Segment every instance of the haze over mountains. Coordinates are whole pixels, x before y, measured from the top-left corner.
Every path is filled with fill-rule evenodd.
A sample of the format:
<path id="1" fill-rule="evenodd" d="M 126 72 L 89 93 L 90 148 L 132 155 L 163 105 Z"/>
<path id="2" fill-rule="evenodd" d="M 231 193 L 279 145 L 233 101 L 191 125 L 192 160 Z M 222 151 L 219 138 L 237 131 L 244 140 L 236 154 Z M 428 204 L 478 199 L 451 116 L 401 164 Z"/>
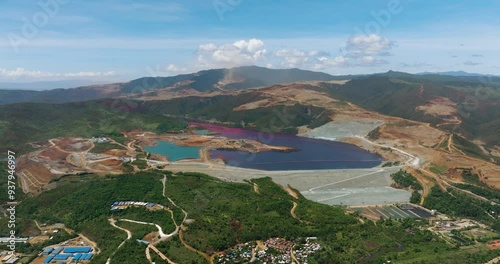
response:
<path id="1" fill-rule="evenodd" d="M 271 69 L 254 66 L 246 66 L 228 69 L 217 69 L 205 70 L 194 73 L 167 77 L 145 77 L 122 83 L 104 84 L 94 84 L 90 81 L 66 81 L 23 83 L 0 83 L 0 104 L 6 104 L 24 102 L 64 103 L 107 98 L 165 88 L 175 91 L 190 90 L 201 92 L 244 89 L 300 81 L 316 81 L 351 80 L 371 75 L 350 75 L 336 76 L 325 73 L 296 69 Z M 416 81 L 429 81 L 441 83 L 462 82 L 469 82 L 473 83 L 482 82 L 500 83 L 500 77 L 487 75 L 473 74 L 462 72 L 425 73 L 417 74 L 409 74 L 401 72 L 390 71 L 386 73 L 374 74 L 370 76 L 386 76 L 392 78 L 404 78 Z M 49 89 L 52 87 L 59 87 L 56 89 Z M 75 84 L 79 87 L 72 88 Z"/>
<path id="2" fill-rule="evenodd" d="M 332 95 L 370 110 L 393 116 L 435 124 L 446 130 L 456 130 L 472 139 L 480 139 L 487 144 L 494 144 L 500 130 L 500 77 L 482 76 L 455 76 L 436 74 L 413 74 L 391 71 L 384 73 L 369 75 L 334 76 L 329 74 L 297 69 L 271 69 L 254 66 L 246 66 L 228 69 L 215 69 L 168 77 L 145 77 L 122 83 L 83 86 L 76 88 L 47 90 L 43 91 L 15 90 L 0 90 L 0 104 L 7 104 L 28 102 L 49 103 L 59 103 L 78 102 L 108 98 L 124 98 L 140 100 L 169 100 L 180 97 L 181 101 L 190 96 L 203 96 L 229 95 L 231 91 L 243 91 L 251 88 L 272 86 L 303 81 L 325 82 L 321 85 Z M 345 85 L 334 81 L 340 80 L 346 81 Z"/>
<path id="3" fill-rule="evenodd" d="M 315 72 L 297 69 L 270 69 L 252 66 L 227 69 L 218 69 L 206 70 L 190 74 L 186 74 L 169 77 L 145 77 L 133 80 L 129 82 L 101 85 L 93 85 L 67 89 L 56 89 L 44 91 L 12 90 L 0 90 L 0 104 L 4 104 L 24 102 L 60 103 L 82 101 L 120 96 L 121 95 L 135 93 L 163 88 L 170 88 L 177 91 L 185 89 L 191 89 L 199 92 L 242 89 L 300 81 L 316 81 L 343 80 L 352 78 L 352 76 L 333 76 L 325 73 Z"/>
<path id="4" fill-rule="evenodd" d="M 458 76 L 494 76 L 498 77 L 498 75 L 487 74 L 473 73 L 462 71 L 447 71 L 443 72 L 428 72 L 418 73 L 421 75 L 429 75 L 434 74 L 439 75 Z"/>
<path id="5" fill-rule="evenodd" d="M 47 90 L 61 88 L 65 88 L 85 86 L 103 83 L 103 82 L 94 81 L 88 80 L 64 80 L 60 81 L 51 81 L 29 82 L 0 82 L 0 89 L 13 90 Z"/>
<path id="6" fill-rule="evenodd" d="M 366 75 L 335 76 L 324 73 L 295 69 L 271 69 L 254 66 L 247 66 L 238 68 L 205 70 L 196 73 L 179 75 L 170 77 L 143 77 L 129 82 L 100 85 L 93 85 L 67 89 L 57 89 L 42 91 L 12 90 L 0 90 L 0 104 L 6 104 L 30 102 L 41 103 L 61 103 L 78 102 L 108 98 L 132 99 L 141 101 L 164 100 L 166 105 L 172 104 L 185 105 L 198 105 L 195 112 L 202 113 L 201 109 L 213 106 L 197 104 L 198 96 L 210 97 L 217 107 L 220 96 L 230 97 L 236 95 L 232 92 L 244 92 L 243 97 L 251 95 L 246 89 L 262 87 L 279 86 L 302 81 L 315 81 L 322 91 L 336 98 L 351 102 L 368 110 L 412 120 L 427 122 L 444 130 L 457 132 L 470 139 L 480 139 L 485 145 L 495 145 L 500 129 L 500 77 L 470 76 L 455 76 L 436 74 L 413 74 L 391 71 L 385 73 Z M 223 112 L 232 111 L 226 108 Z"/>

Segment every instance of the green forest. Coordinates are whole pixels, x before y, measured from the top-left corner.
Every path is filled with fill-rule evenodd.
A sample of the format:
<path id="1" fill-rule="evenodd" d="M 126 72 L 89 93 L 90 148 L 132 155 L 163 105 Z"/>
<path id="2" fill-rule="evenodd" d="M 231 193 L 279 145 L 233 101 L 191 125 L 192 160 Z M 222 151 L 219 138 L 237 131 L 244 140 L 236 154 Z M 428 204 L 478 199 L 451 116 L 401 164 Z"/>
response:
<path id="1" fill-rule="evenodd" d="M 500 205 L 472 198 L 458 191 L 448 187 L 447 193 L 435 185 L 431 190 L 430 194 L 425 199 L 424 206 L 430 209 L 434 209 L 442 213 L 455 217 L 463 217 L 475 219 L 493 225 L 499 223 L 498 214 L 500 211 Z M 498 229 L 494 231 L 500 231 L 500 229 Z"/>
<path id="2" fill-rule="evenodd" d="M 269 178 L 256 179 L 249 183 L 228 183 L 203 174 L 193 173 L 174 173 L 160 171 L 140 172 L 142 173 L 99 177 L 89 175 L 85 177 L 66 177 L 59 182 L 60 187 L 46 192 L 36 197 L 28 197 L 19 205 L 18 218 L 24 219 L 18 227 L 20 233 L 31 227 L 33 219 L 43 223 L 62 223 L 97 242 L 102 252 L 93 259 L 91 263 L 104 263 L 126 237 L 124 232 L 113 227 L 108 222 L 109 218 L 120 219 L 124 218 L 160 224 L 168 233 L 175 229 L 167 211 L 151 212 L 138 207 L 115 212 L 110 210 L 110 205 L 116 201 L 146 201 L 174 207 L 163 195 L 161 179 L 166 176 L 165 194 L 188 213 L 188 217 L 194 220 L 183 234 L 187 243 L 200 251 L 223 250 L 242 242 L 267 239 L 273 237 L 282 237 L 290 239 L 312 236 L 317 236 L 323 248 L 309 259 L 309 263 L 379 263 L 389 260 L 405 263 L 429 263 L 438 260 L 442 263 L 461 263 L 465 259 L 470 263 L 480 263 L 492 257 L 493 252 L 459 250 L 438 239 L 429 231 L 419 228 L 426 223 L 413 219 L 394 221 L 362 221 L 355 215 L 346 214 L 344 208 L 316 203 L 301 197 L 293 198 Z M 147 263 L 143 257 L 144 246 L 132 240 L 114 254 L 112 263 L 129 264 Z M 179 263 L 200 263 L 200 257 L 185 249 L 175 240 L 158 244 L 168 254 L 175 254 Z M 135 239 L 149 231 L 143 227 L 132 227 L 127 223 L 119 221 L 117 225 L 129 227 L 136 232 Z M 293 201 L 298 203 L 296 213 L 300 221 L 289 214 Z M 176 221 L 182 221 L 183 213 L 178 208 L 174 212 Z M 22 249 L 26 252 L 40 250 L 38 245 Z M 253 182 L 259 185 L 259 193 L 253 192 Z"/>
<path id="3" fill-rule="evenodd" d="M 37 141 L 46 140 L 52 138 L 65 136 L 96 137 L 108 134 L 117 134 L 121 131 L 126 131 L 137 129 L 161 132 L 184 129 L 187 125 L 186 123 L 143 109 L 136 102 L 116 99 L 107 99 L 105 100 L 84 102 L 80 103 L 54 104 L 28 103 L 9 105 L 0 105 L 0 149 L 0 153 L 4 153 L 8 150 L 13 150 L 19 154 L 23 154 L 34 149 L 26 143 Z"/>
<path id="4" fill-rule="evenodd" d="M 399 171 L 393 174 L 391 174 L 391 177 L 396 183 L 398 185 L 401 187 L 408 188 L 418 191 L 418 190 L 422 190 L 422 186 L 421 185 L 414 176 L 407 172 L 402 170 Z"/>

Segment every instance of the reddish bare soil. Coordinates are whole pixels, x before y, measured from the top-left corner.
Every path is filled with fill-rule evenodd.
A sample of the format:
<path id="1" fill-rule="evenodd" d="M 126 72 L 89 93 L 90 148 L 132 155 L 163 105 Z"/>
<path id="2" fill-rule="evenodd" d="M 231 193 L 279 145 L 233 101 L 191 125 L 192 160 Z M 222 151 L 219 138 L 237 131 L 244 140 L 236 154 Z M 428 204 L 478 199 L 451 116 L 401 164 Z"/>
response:
<path id="1" fill-rule="evenodd" d="M 113 156 L 126 156 L 127 154 L 127 150 L 111 149 L 112 150 L 107 150 L 102 153 L 103 154 Z"/>
<path id="2" fill-rule="evenodd" d="M 67 155 L 67 153 L 63 152 L 56 148 L 52 148 L 45 150 L 40 153 L 39 157 L 43 159 L 54 160 L 61 159 L 65 159 Z"/>
<path id="3" fill-rule="evenodd" d="M 62 149 L 63 151 L 74 152 L 82 152 L 87 151 L 93 146 L 89 140 L 80 138 L 63 137 L 63 138 L 54 139 L 52 142 L 56 144 L 58 148 Z"/>
<path id="4" fill-rule="evenodd" d="M 37 144 L 41 149 L 27 154 L 20 157 L 17 168 L 19 169 L 17 173 L 23 192 L 37 194 L 48 188 L 52 188 L 55 186 L 48 186 L 51 181 L 64 175 L 68 175 L 82 173 L 112 174 L 122 172 L 122 162 L 119 158 L 130 155 L 127 150 L 110 150 L 105 153 L 97 154 L 93 154 L 87 153 L 94 145 L 91 139 L 80 138 L 64 137 L 50 140 Z"/>
<path id="5" fill-rule="evenodd" d="M 121 160 L 113 159 L 109 159 L 104 161 L 98 162 L 98 163 L 105 166 L 118 166 L 122 164 L 122 161 Z"/>
<path id="6" fill-rule="evenodd" d="M 474 173 L 478 173 L 483 181 L 500 189 L 500 166 L 489 162 L 466 156 L 455 148 L 449 134 L 427 124 L 384 115 L 364 109 L 351 103 L 340 101 L 323 92 L 316 82 L 272 86 L 250 91 L 259 95 L 259 100 L 235 107 L 234 111 L 270 107 L 276 105 L 289 105 L 300 104 L 306 106 L 317 106 L 327 109 L 333 121 L 383 121 L 383 125 L 379 127 L 380 136 L 371 143 L 358 138 L 348 138 L 343 140 L 357 145 L 370 151 L 378 152 L 389 160 L 405 161 L 408 157 L 390 148 L 396 148 L 417 157 L 419 162 L 414 169 L 420 181 L 429 189 L 435 182 L 443 187 L 443 181 L 461 181 L 460 173 L 462 168 L 472 168 Z M 156 140 L 164 140 L 187 146 L 198 146 L 207 149 L 216 148 L 245 149 L 252 152 L 281 147 L 277 146 L 268 146 L 247 140 L 243 142 L 210 136 L 166 134 L 160 135 L 144 131 L 131 131 L 124 135 L 133 142 L 127 144 L 128 150 L 109 150 L 91 159 L 84 155 L 93 145 L 91 141 L 87 139 L 66 137 L 37 143 L 42 148 L 21 158 L 19 165 L 20 172 L 26 171 L 25 176 L 19 176 L 24 180 L 28 190 L 37 190 L 47 182 L 62 175 L 83 172 L 116 173 L 121 172 L 121 162 L 118 158 L 134 156 L 136 146 L 144 147 L 156 144 Z M 179 92 L 174 86 L 156 91 L 133 95 L 135 99 L 150 100 L 168 99 L 190 95 L 200 96 L 200 100 L 210 100 L 211 96 L 223 94 L 242 94 L 250 92 L 245 90 L 233 91 L 221 91 L 201 93 L 191 91 Z M 456 123 L 455 113 L 451 110 L 456 106 L 445 98 L 437 98 L 417 108 L 428 114 L 437 116 L 450 123 Z M 442 175 L 437 175 L 429 171 L 428 167 L 434 164 L 451 169 Z M 308 131 L 308 127 L 301 127 L 300 131 L 304 133 Z M 154 156 L 155 160 L 166 160 L 162 157 Z M 66 161 L 70 154 L 72 163 Z M 441 147 L 447 143 L 449 148 Z M 421 86 L 421 93 L 425 92 Z"/>

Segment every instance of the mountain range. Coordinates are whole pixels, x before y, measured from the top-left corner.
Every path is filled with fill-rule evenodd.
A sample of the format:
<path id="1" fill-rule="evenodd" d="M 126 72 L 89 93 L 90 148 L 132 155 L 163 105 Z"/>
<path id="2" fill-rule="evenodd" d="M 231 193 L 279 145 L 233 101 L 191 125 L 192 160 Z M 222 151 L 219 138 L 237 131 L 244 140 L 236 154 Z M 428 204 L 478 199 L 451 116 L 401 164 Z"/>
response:
<path id="1" fill-rule="evenodd" d="M 127 82 L 102 85 L 92 85 L 66 89 L 57 89 L 41 91 L 27 90 L 0 90 L 0 104 L 4 104 L 26 102 L 62 103 L 107 98 L 159 89 L 168 89 L 174 91 L 189 89 L 200 92 L 244 89 L 249 88 L 301 81 L 322 81 L 351 79 L 353 76 L 333 76 L 325 73 L 309 71 L 297 69 L 270 69 L 254 66 L 246 66 L 228 69 L 218 69 L 206 70 L 189 74 L 185 74 L 169 77 L 144 77 Z"/>
<path id="2" fill-rule="evenodd" d="M 217 69 L 205 70 L 194 73 L 167 77 L 142 77 L 128 82 L 107 84 L 92 84 L 88 85 L 91 81 L 80 81 L 76 82 L 68 81 L 25 83 L 0 83 L 0 104 L 7 104 L 25 102 L 60 103 L 84 101 L 122 96 L 160 89 L 172 91 L 179 91 L 188 90 L 200 92 L 235 90 L 267 86 L 302 81 L 317 81 L 350 80 L 362 78 L 368 76 L 385 76 L 391 78 L 401 78 L 417 82 L 423 82 L 427 81 L 449 85 L 456 83 L 481 83 L 485 85 L 500 85 L 500 76 L 474 74 L 463 72 L 447 72 L 411 74 L 393 71 L 370 75 L 350 75 L 336 76 L 325 73 L 296 69 L 271 69 L 254 66 L 244 66 L 228 69 Z M 74 88 L 61 88 L 44 90 L 50 87 L 67 87 L 79 83 L 84 85 Z"/>
<path id="3" fill-rule="evenodd" d="M 33 90 L 37 91 L 54 89 L 61 88 L 78 87 L 99 84 L 103 82 L 88 80 L 61 80 L 59 81 L 50 81 L 28 82 L 0 82 L 0 89 L 9 90 Z"/>
<path id="4" fill-rule="evenodd" d="M 366 109 L 388 115 L 428 123 L 446 131 L 452 131 L 472 140 L 478 139 L 488 146 L 497 145 L 500 128 L 500 77 L 467 75 L 455 76 L 434 73 L 414 74 L 392 71 L 380 74 L 335 76 L 325 73 L 294 69 L 270 69 L 254 66 L 247 66 L 238 68 L 205 70 L 195 73 L 179 75 L 171 77 L 145 77 L 122 83 L 84 86 L 75 88 L 40 91 L 20 90 L 0 90 L 0 104 L 31 103 L 58 104 L 111 98 L 130 99 L 141 101 L 168 101 L 162 105 L 194 106 L 183 113 L 196 117 L 195 113 L 207 116 L 200 106 L 198 97 L 211 98 L 212 102 L 222 103 L 236 93 L 251 89 L 302 82 L 314 82 L 333 97 L 351 102 Z M 245 103 L 251 103 L 252 100 L 244 99 Z M 242 97 L 248 97 L 252 93 L 246 93 Z M 221 112 L 231 111 L 230 107 Z M 218 106 L 209 105 L 213 108 Z"/>

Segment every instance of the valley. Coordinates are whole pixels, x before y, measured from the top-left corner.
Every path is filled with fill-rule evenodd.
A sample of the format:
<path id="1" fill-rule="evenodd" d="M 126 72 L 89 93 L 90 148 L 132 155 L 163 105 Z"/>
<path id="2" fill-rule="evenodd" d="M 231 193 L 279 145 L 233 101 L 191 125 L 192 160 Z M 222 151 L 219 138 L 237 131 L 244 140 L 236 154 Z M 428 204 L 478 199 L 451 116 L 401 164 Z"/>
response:
<path id="1" fill-rule="evenodd" d="M 453 135 L 429 124 L 381 114 L 335 98 L 330 95 L 323 82 L 305 82 L 286 85 L 278 85 L 245 91 L 219 93 L 215 96 L 208 93 L 201 97 L 190 96 L 159 101 L 149 100 L 135 103 L 137 109 L 152 108 L 158 113 L 166 114 L 171 118 L 186 118 L 179 115 L 183 109 L 172 110 L 163 102 L 168 102 L 173 106 L 180 104 L 187 105 L 189 111 L 191 102 L 198 106 L 197 120 L 229 126 L 240 126 L 251 129 L 270 128 L 245 139 L 236 134 L 208 135 L 198 135 L 190 131 L 177 134 L 165 134 L 144 130 L 131 131 L 122 133 L 127 143 L 110 142 L 116 147 L 110 146 L 106 152 L 89 154 L 89 149 L 77 149 L 69 153 L 54 144 L 54 140 L 37 146 L 43 149 L 30 153 L 21 163 L 21 176 L 24 185 L 36 189 L 63 175 L 83 173 L 120 173 L 126 169 L 136 171 L 143 170 L 149 167 L 173 169 L 176 163 L 154 153 L 147 158 L 144 148 L 162 140 L 181 146 L 200 147 L 200 154 L 192 161 L 179 161 L 182 166 L 187 163 L 205 162 L 209 168 L 225 167 L 232 154 L 229 150 L 241 152 L 243 159 L 255 159 L 261 152 L 265 153 L 269 151 L 296 152 L 285 143 L 276 145 L 276 139 L 273 143 L 273 133 L 295 129 L 298 134 L 306 137 L 338 141 L 356 145 L 361 148 L 380 155 L 392 164 L 397 164 L 395 168 L 411 167 L 426 185 L 426 191 L 436 184 L 444 188 L 446 182 L 461 181 L 460 174 L 463 170 L 471 170 L 479 175 L 481 180 L 492 186 L 497 186 L 500 181 L 500 165 L 466 155 L 452 139 Z M 219 96 L 236 98 L 225 108 L 230 108 L 235 119 L 241 114 L 241 123 L 235 123 L 230 115 L 223 120 L 209 119 L 210 113 L 204 111 L 219 106 Z M 226 151 L 225 160 L 211 157 L 211 151 Z M 263 111 L 272 112 L 268 119 L 260 119 L 255 113 Z M 437 173 L 431 172 L 429 168 L 438 165 L 446 169 Z M 192 126 L 211 127 L 202 123 L 192 123 Z M 345 85 L 346 82 L 334 82 L 333 85 Z M 325 120 L 320 123 L 313 124 L 319 120 Z M 301 106 L 304 112 L 298 113 Z M 272 145 L 261 143 L 264 140 Z M 385 174 L 387 178 L 390 172 Z"/>
<path id="2" fill-rule="evenodd" d="M 484 249 L 485 240 L 496 238 L 498 201 L 496 194 L 500 181 L 500 167 L 489 151 L 498 147 L 467 134 L 459 129 L 448 131 L 449 124 L 460 126 L 462 121 L 454 109 L 459 105 L 440 97 L 414 107 L 415 113 L 444 118 L 439 121 L 426 122 L 420 117 L 407 118 L 374 110 L 338 92 L 353 83 L 348 80 L 336 81 L 303 81 L 241 89 L 228 89 L 218 84 L 217 90 L 195 90 L 185 88 L 195 82 L 184 82 L 169 88 L 133 93 L 95 101 L 70 103 L 54 106 L 47 104 L 16 104 L 2 107 L 4 138 L 0 138 L 19 152 L 17 178 L 29 204 L 37 204 L 61 196 L 81 203 L 74 209 L 60 203 L 45 203 L 45 209 L 33 211 L 35 219 L 49 223 L 60 221 L 95 241 L 101 251 L 92 262 L 119 263 L 127 255 L 140 262 L 164 261 L 170 263 L 193 261 L 212 263 L 230 263 L 235 259 L 301 259 L 300 254 L 306 254 L 308 259 L 335 259 L 334 253 L 347 259 L 391 259 L 381 248 L 395 242 L 392 235 L 379 245 L 380 238 L 372 237 L 369 243 L 375 243 L 364 253 L 347 253 L 324 247 L 333 240 L 339 245 L 343 234 L 331 225 L 331 219 L 343 219 L 364 236 L 385 233 L 379 226 L 392 227 L 401 240 L 408 232 L 425 240 L 431 238 L 438 251 L 447 252 L 450 245 L 461 249 L 442 255 L 454 260 L 475 251 L 488 260 L 495 253 Z M 131 205 L 108 211 L 108 205 L 118 201 L 156 204 L 167 209 L 168 215 Z M 468 235 L 465 229 L 445 229 L 434 221 L 454 223 L 473 220 L 475 231 Z M 26 220 L 21 226 L 24 234 L 37 234 Z M 393 177 L 406 172 L 412 179 L 412 185 Z M 422 259 L 422 254 L 409 253 L 413 246 L 400 249 L 414 259 Z M 102 229 L 116 237 L 112 243 L 100 236 Z M 65 217 L 59 211 L 84 210 L 84 214 L 77 212 Z M 290 223 L 278 228 L 274 224 L 286 218 Z M 63 121 L 54 118 L 61 110 L 67 114 Z M 445 236 L 459 231 L 460 237 L 451 240 Z M 424 97 L 428 87 L 415 86 Z M 76 222 L 91 216 L 96 219 L 82 224 Z M 337 215 L 324 219 L 322 214 L 328 212 Z M 244 199 L 255 199 L 256 208 Z M 310 250 L 296 251 L 297 244 Z M 302 241 L 309 237 L 317 237 L 317 241 Z M 88 206 L 96 210 L 92 213 L 85 211 Z M 95 192 L 108 192 L 105 198 Z M 234 257 L 237 249 L 246 251 Z M 24 122 L 29 115 L 36 115 L 28 122 Z M 265 248 L 276 247 L 279 253 Z M 162 181 L 163 191 L 157 190 Z M 241 214 L 243 207 L 249 214 Z M 323 251 L 311 250 L 318 246 Z M 80 201 L 83 195 L 88 201 Z"/>
<path id="3" fill-rule="evenodd" d="M 428 264 L 500 264 L 500 37 L 498 33 L 500 1 L 372 1 L 254 1 L 232 0 L 195 1 L 149 0 L 77 1 L 59 0 L 15 1 L 2 1 L 0 59 L 0 264 Z"/>

